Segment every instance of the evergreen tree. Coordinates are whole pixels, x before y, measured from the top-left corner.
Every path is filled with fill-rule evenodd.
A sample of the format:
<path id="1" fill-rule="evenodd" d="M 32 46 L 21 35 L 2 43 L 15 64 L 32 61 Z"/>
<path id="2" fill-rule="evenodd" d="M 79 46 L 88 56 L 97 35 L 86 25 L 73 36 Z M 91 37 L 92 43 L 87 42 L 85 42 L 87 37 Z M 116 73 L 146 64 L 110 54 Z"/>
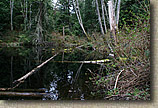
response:
<path id="1" fill-rule="evenodd" d="M 83 22 L 85 26 L 86 31 L 88 31 L 88 32 L 96 28 L 95 26 L 96 24 L 96 20 L 97 18 L 95 10 L 95 8 L 96 10 L 95 5 L 93 1 L 95 0 L 85 0 L 84 12 L 83 15 L 84 13 L 83 17 L 84 15 L 83 20 L 85 22 Z"/>

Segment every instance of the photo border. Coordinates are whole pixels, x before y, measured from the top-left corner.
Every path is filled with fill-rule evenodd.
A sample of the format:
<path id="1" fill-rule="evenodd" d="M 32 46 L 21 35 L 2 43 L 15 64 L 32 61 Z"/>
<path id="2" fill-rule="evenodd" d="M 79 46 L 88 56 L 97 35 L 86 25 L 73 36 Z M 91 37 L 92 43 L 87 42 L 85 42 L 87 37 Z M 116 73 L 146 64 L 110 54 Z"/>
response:
<path id="1" fill-rule="evenodd" d="M 151 41 L 150 40 L 151 48 L 150 47 L 151 52 L 150 54 L 151 60 L 150 64 L 151 68 L 151 77 L 150 75 L 151 83 L 151 90 L 150 88 L 151 94 L 151 100 L 149 101 L 142 101 L 138 100 L 132 101 L 110 101 L 101 100 L 85 101 L 41 101 L 32 100 L 26 101 L 11 101 L 13 100 L 5 101 L 1 100 L 0 103 L 0 108 L 99 108 L 97 107 L 102 108 L 156 108 L 158 105 L 158 72 L 158 65 L 155 64 L 158 63 L 158 28 L 157 30 L 158 22 L 158 0 L 150 0 L 150 7 L 151 17 L 150 21 L 151 27 L 150 25 Z"/>

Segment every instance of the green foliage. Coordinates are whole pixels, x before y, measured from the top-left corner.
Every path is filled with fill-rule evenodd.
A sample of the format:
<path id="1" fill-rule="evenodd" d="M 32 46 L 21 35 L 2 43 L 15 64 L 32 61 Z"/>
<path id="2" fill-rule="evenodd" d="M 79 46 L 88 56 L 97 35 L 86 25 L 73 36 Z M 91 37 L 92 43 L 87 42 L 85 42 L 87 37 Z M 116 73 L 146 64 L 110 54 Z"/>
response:
<path id="1" fill-rule="evenodd" d="M 31 38 L 25 34 L 22 34 L 17 37 L 19 37 L 18 40 L 20 42 L 27 43 L 31 42 Z"/>
<path id="2" fill-rule="evenodd" d="M 150 19 L 150 14 L 149 9 L 150 1 L 148 0 L 124 0 L 123 2 L 122 0 L 120 11 L 120 21 L 119 23 L 120 27 L 125 27 L 125 29 L 127 25 L 128 26 L 127 28 L 131 27 L 133 28 L 138 26 L 146 21 Z M 128 29 L 127 30 L 128 32 Z"/>
<path id="3" fill-rule="evenodd" d="M 93 0 L 86 0 L 85 2 L 85 6 L 83 5 L 85 7 L 81 8 L 81 10 L 83 13 L 83 24 L 86 26 L 84 26 L 86 30 L 86 31 L 90 31 L 94 29 L 95 29 L 95 25 L 97 22 L 96 18 L 97 20 L 97 16 L 95 10 L 96 8 L 93 4 Z"/>
<path id="4" fill-rule="evenodd" d="M 128 93 L 126 93 L 126 95 L 133 96 L 132 99 L 134 100 L 138 100 L 143 99 L 144 100 L 148 100 L 149 94 L 150 93 L 146 91 L 148 90 L 141 90 L 136 88 L 132 91 L 134 92 Z"/>
<path id="5" fill-rule="evenodd" d="M 9 6 L 9 2 L 7 0 L 3 0 L 1 1 L 0 2 L 0 32 L 5 31 L 3 30 L 9 29 L 10 25 L 8 24 L 10 19 L 10 14 L 9 16 L 10 11 Z M 1 37 L 1 33 L 0 35 Z"/>

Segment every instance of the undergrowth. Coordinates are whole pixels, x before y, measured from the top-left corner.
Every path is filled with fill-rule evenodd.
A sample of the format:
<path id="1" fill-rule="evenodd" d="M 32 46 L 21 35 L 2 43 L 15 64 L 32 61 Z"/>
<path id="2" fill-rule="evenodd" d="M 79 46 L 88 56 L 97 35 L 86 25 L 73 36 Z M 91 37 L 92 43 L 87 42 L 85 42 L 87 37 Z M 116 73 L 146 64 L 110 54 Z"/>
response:
<path id="1" fill-rule="evenodd" d="M 101 98 L 107 100 L 150 100 L 150 44 L 150 24 L 149 22 L 150 16 L 149 12 L 147 12 L 147 16 L 136 16 L 138 22 L 134 21 L 136 25 L 134 26 L 126 25 L 121 29 L 117 33 L 118 42 L 117 45 L 113 46 L 111 44 L 113 51 L 114 57 L 110 57 L 109 55 L 111 52 L 107 43 L 110 39 L 110 33 L 108 33 L 104 36 L 98 33 L 94 33 L 90 36 L 92 40 L 88 40 L 84 37 L 70 36 L 60 36 L 62 35 L 56 33 L 52 33 L 52 41 L 53 41 L 59 44 L 64 48 L 75 48 L 88 54 L 86 59 L 89 60 L 105 59 L 108 58 L 113 60 L 109 63 L 102 64 L 100 68 L 96 70 L 90 69 L 86 71 L 92 75 L 89 78 L 90 81 L 89 84 L 93 83 L 93 87 L 91 93 L 92 96 L 98 96 L 98 98 Z M 90 52 L 92 53 L 87 53 Z"/>
<path id="2" fill-rule="evenodd" d="M 109 58 L 112 62 L 103 64 L 97 70 L 91 69 L 86 70 L 90 75 L 89 80 L 90 80 L 89 84 L 93 84 L 93 87 L 91 89 L 91 96 L 95 97 L 95 99 L 99 98 L 107 100 L 150 100 L 150 21 L 150 17 L 149 4 L 148 4 L 141 8 L 146 12 L 139 15 L 131 12 L 134 18 L 129 20 L 134 23 L 129 26 L 126 22 L 119 31 L 117 31 L 116 35 L 118 39 L 117 45 L 110 44 L 110 35 L 109 31 L 104 37 L 100 34 L 95 32 L 90 35 L 91 39 L 87 40 L 85 37 L 71 36 L 62 36 L 56 33 L 52 33 L 52 40 L 59 44 L 64 48 L 75 48 L 86 53 L 89 52 L 86 59 L 92 60 L 103 59 Z M 111 45 L 113 52 L 111 52 L 107 43 Z M 110 52 L 114 54 L 114 57 L 109 56 Z"/>
<path id="3" fill-rule="evenodd" d="M 59 34 L 58 35 L 53 37 L 53 38 L 58 44 L 62 44 L 62 48 L 74 48 L 79 50 L 87 54 L 86 60 L 91 60 L 104 59 L 108 58 L 112 60 L 110 63 L 101 64 L 103 65 L 99 69 L 95 70 L 91 69 L 87 70 L 91 75 L 89 79 L 93 86 L 91 94 L 95 96 L 99 96 L 104 99 L 111 100 L 149 100 L 150 98 L 150 43 L 150 35 L 148 31 L 146 29 L 143 24 L 136 29 L 131 29 L 128 33 L 123 30 L 120 30 L 118 34 L 117 32 L 118 39 L 118 43 L 117 45 L 112 47 L 114 52 L 113 52 L 115 56 L 113 57 L 108 56 L 109 53 L 111 53 L 109 49 L 105 39 L 101 35 L 96 33 L 95 36 L 91 37 L 91 41 L 89 41 L 82 37 L 78 37 L 66 36 L 64 37 Z M 148 30 L 150 29 L 149 24 L 147 27 Z M 109 34 L 105 35 L 108 39 Z M 122 71 L 120 75 L 118 76 L 119 72 Z M 117 77 L 118 77 L 118 81 L 116 81 Z"/>

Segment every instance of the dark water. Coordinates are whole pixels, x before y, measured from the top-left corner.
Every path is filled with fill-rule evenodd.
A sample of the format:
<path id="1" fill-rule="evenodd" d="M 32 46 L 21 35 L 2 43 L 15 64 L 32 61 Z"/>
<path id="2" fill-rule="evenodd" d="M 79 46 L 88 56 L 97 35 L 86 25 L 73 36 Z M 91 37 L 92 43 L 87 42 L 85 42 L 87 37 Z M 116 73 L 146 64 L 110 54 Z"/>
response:
<path id="1" fill-rule="evenodd" d="M 65 50 L 65 52 L 61 52 L 51 61 L 46 64 L 42 67 L 35 73 L 27 78 L 24 83 L 23 83 L 18 87 L 16 88 L 25 89 L 37 89 L 41 88 L 45 90 L 46 95 L 40 98 L 31 97 L 13 96 L 0 96 L 1 101 L 3 99 L 8 100 L 8 99 L 12 100 L 19 99 L 17 100 L 28 99 L 50 100 L 83 100 L 92 99 L 91 94 L 92 89 L 91 88 L 92 85 L 89 80 L 90 74 L 87 69 L 90 68 L 96 69 L 99 65 L 93 64 L 68 63 L 54 62 L 52 61 L 60 61 L 64 60 L 71 61 L 78 61 L 90 59 L 92 58 L 87 58 L 87 56 L 85 52 L 75 50 L 69 51 Z M 30 47 L 28 48 L 24 47 L 21 47 L 19 48 L 0 48 L 0 88 L 7 88 L 15 86 L 12 82 L 17 79 L 21 77 L 43 62 L 52 56 L 57 52 L 60 50 L 57 48 Z"/>

